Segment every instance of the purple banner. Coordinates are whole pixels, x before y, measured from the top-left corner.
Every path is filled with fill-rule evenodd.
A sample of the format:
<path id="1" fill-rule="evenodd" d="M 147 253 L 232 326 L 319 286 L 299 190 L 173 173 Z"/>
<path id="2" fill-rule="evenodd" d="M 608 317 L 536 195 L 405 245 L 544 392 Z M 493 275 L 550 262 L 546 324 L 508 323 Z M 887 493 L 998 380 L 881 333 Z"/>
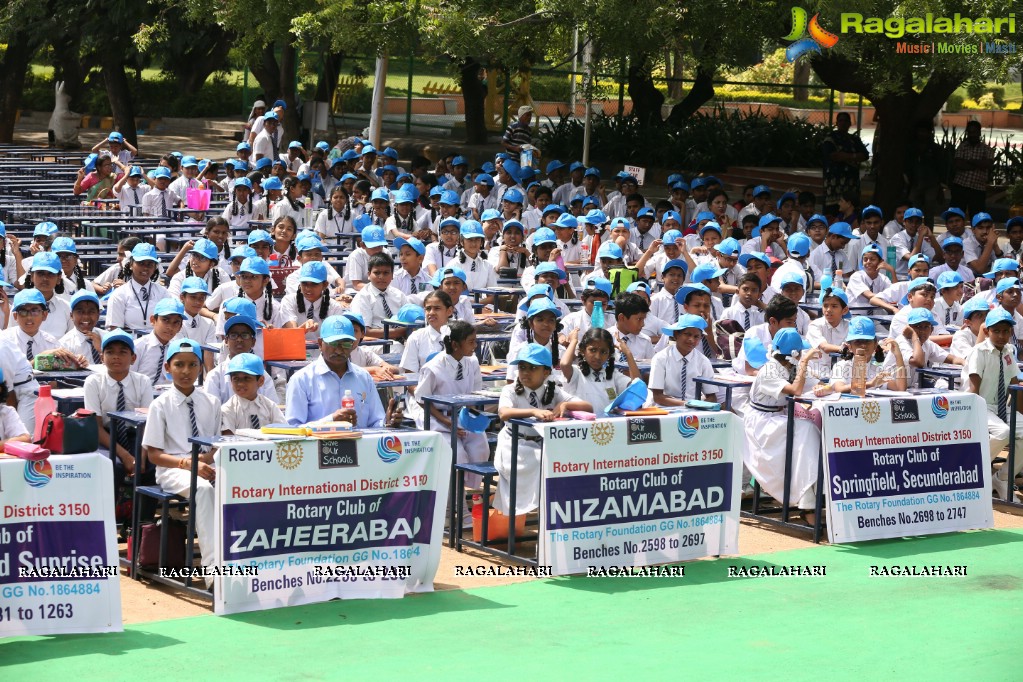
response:
<path id="1" fill-rule="evenodd" d="M 430 543 L 436 492 L 430 490 L 345 497 L 223 505 L 223 532 L 224 560 L 231 561 L 293 553 L 365 549 Z"/>
<path id="2" fill-rule="evenodd" d="M 602 474 L 547 478 L 546 486 L 547 529 L 554 530 L 692 516 L 729 511 L 731 500 L 732 462 L 680 468 L 663 468 Z"/>
<path id="3" fill-rule="evenodd" d="M 107 559 L 103 521 L 32 521 L 32 522 L 0 524 L 0 567 L 9 567 L 9 575 L 3 578 L 4 583 L 13 583 L 82 580 L 96 580 L 96 577 L 22 577 L 20 569 L 64 569 L 68 570 L 106 567 L 112 565 Z"/>
<path id="4" fill-rule="evenodd" d="M 886 449 L 828 452 L 830 478 L 828 482 L 832 500 L 840 500 L 918 494 L 983 487 L 983 468 L 989 464 L 980 444 L 974 442 L 925 447 L 901 447 Z"/>

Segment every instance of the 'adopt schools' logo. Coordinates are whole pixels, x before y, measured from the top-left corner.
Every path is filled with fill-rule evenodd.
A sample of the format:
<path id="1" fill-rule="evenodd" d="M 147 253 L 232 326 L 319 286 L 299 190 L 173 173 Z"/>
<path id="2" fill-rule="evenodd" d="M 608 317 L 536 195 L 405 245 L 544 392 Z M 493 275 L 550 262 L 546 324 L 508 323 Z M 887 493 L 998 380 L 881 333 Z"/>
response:
<path id="1" fill-rule="evenodd" d="M 932 400 L 932 407 L 931 405 L 932 412 L 936 418 L 941 419 L 945 418 L 948 414 L 949 410 L 949 399 L 943 396 L 935 396 Z"/>
<path id="2" fill-rule="evenodd" d="M 823 29 L 819 23 L 819 14 L 816 14 L 807 22 L 808 13 L 801 7 L 792 7 L 792 31 L 782 39 L 789 41 L 794 41 L 786 50 L 786 58 L 789 63 L 794 62 L 802 56 L 811 52 L 822 54 L 822 48 L 830 48 L 837 44 L 839 37 Z M 808 32 L 810 37 L 803 37 Z"/>
<path id="3" fill-rule="evenodd" d="M 700 423 L 699 416 L 691 414 L 689 415 L 681 415 L 678 420 L 677 428 L 681 436 L 685 438 L 692 438 L 697 434 L 700 427 Z"/>
<path id="4" fill-rule="evenodd" d="M 31 487 L 40 488 L 48 484 L 52 478 L 53 474 L 52 466 L 47 459 L 35 461 L 28 461 L 25 463 L 24 476 L 25 480 Z"/>
<path id="5" fill-rule="evenodd" d="M 383 437 L 378 441 L 377 450 L 378 456 L 386 463 L 393 463 L 397 462 L 403 453 L 403 447 L 399 438 L 394 435 Z"/>

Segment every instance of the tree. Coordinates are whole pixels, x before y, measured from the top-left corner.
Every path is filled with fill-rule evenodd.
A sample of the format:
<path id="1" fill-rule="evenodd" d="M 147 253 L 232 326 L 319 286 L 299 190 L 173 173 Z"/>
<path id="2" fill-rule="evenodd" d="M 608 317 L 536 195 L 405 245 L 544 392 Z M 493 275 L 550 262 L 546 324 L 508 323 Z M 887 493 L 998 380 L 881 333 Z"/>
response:
<path id="1" fill-rule="evenodd" d="M 41 48 L 46 44 L 47 36 L 53 29 L 53 2 L 31 2 L 27 0 L 10 0 L 0 11 L 0 42 L 7 43 L 0 61 L 0 142 L 8 143 L 12 141 L 18 112 L 20 107 L 29 65 Z"/>

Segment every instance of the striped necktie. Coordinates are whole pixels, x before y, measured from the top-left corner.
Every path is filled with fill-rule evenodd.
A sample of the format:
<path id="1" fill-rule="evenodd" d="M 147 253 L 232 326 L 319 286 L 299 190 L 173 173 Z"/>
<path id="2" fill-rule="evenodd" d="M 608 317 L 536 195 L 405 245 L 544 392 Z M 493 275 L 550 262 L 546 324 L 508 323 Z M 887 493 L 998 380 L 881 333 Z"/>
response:
<path id="1" fill-rule="evenodd" d="M 747 308 L 744 313 L 744 321 L 743 326 L 744 330 L 748 331 L 751 325 L 750 312 Z"/>
<path id="2" fill-rule="evenodd" d="M 831 262 L 832 266 L 832 270 L 833 274 L 838 268 L 837 263 L 836 251 L 830 251 Z"/>
<path id="3" fill-rule="evenodd" d="M 380 298 L 386 318 L 390 318 L 392 316 L 393 312 L 388 303 L 386 297 L 386 292 L 380 292 Z"/>
<path id="4" fill-rule="evenodd" d="M 26 354 L 28 361 L 32 362 L 34 358 L 33 346 L 34 340 L 30 338 L 27 343 Z"/>
<path id="5" fill-rule="evenodd" d="M 101 364 L 101 353 L 96 348 L 90 339 L 88 342 L 89 349 L 90 349 L 94 364 Z"/>
<path id="6" fill-rule="evenodd" d="M 681 399 L 685 400 L 687 397 L 687 372 L 688 360 L 686 357 L 682 357 L 682 366 L 680 375 Z"/>
<path id="7" fill-rule="evenodd" d="M 155 370 L 152 376 L 152 379 L 154 386 L 162 379 L 163 360 L 167 349 L 167 344 L 161 344 L 160 351 L 157 361 Z"/>
<path id="8" fill-rule="evenodd" d="M 946 308 L 945 315 L 944 323 L 947 327 L 951 322 L 951 308 Z"/>
<path id="9" fill-rule="evenodd" d="M 306 314 L 307 320 L 313 320 L 314 311 L 313 310 L 313 304 L 309 302 Z"/>
<path id="10" fill-rule="evenodd" d="M 997 410 L 998 417 L 1004 422 L 1006 422 L 1007 416 L 1007 391 L 1005 383 L 1005 361 L 1000 352 L 998 357 L 999 365 L 998 389 L 997 398 L 998 401 Z"/>
<path id="11" fill-rule="evenodd" d="M 251 428 L 259 430 L 261 428 L 259 418 L 256 414 L 250 414 L 249 419 Z"/>
<path id="12" fill-rule="evenodd" d="M 626 354 L 624 352 L 620 352 L 619 362 L 623 363 L 627 362 Z M 621 340 L 627 347 L 629 340 L 627 335 L 622 335 Z"/>
<path id="13" fill-rule="evenodd" d="M 539 408 L 539 402 L 536 395 L 535 391 L 530 391 L 528 400 L 531 406 L 535 408 Z"/>
<path id="14" fill-rule="evenodd" d="M 193 317 L 190 323 L 190 327 L 194 329 L 197 328 L 197 317 Z"/>
<path id="15" fill-rule="evenodd" d="M 161 212 L 161 216 L 166 217 L 168 214 L 168 210 L 166 204 L 166 191 L 160 191 Z"/>
<path id="16" fill-rule="evenodd" d="M 461 381 L 464 377 L 463 367 L 459 361 L 457 364 L 456 381 Z"/>
<path id="17" fill-rule="evenodd" d="M 129 447 L 128 440 L 128 425 L 122 420 L 117 420 L 116 425 L 116 432 L 115 434 L 118 444 L 127 449 Z M 117 382 L 118 386 L 118 394 L 116 400 L 116 411 L 123 412 L 126 408 L 126 400 L 124 390 L 123 382 Z"/>
<path id="18" fill-rule="evenodd" d="M 713 352 L 706 335 L 702 336 L 702 350 L 705 356 L 709 359 L 713 357 Z"/>
<path id="19" fill-rule="evenodd" d="M 135 204 L 138 205 L 139 203 L 139 197 L 137 188 L 132 188 L 134 199 Z"/>
<path id="20" fill-rule="evenodd" d="M 192 397 L 188 397 L 185 401 L 188 408 L 191 434 L 191 437 L 198 437 L 199 433 L 197 423 L 197 419 L 194 404 Z"/>
<path id="21" fill-rule="evenodd" d="M 679 304 L 677 300 L 673 301 L 674 309 L 674 321 L 677 321 L 680 314 L 680 308 Z"/>

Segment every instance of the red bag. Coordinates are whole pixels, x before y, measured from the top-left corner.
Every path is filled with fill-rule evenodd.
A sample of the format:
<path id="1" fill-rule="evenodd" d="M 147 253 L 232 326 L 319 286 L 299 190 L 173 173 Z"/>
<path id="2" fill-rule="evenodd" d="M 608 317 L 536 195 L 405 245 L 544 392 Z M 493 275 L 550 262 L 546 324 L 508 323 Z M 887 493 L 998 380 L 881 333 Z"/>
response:
<path id="1" fill-rule="evenodd" d="M 138 563 L 139 567 L 148 570 L 156 569 L 159 564 L 159 554 L 161 527 L 160 522 L 141 524 L 140 530 L 141 540 L 138 544 L 139 548 L 139 556 Z M 185 561 L 185 524 L 174 520 L 168 520 L 166 560 L 167 565 L 163 568 L 183 568 Z M 133 556 L 135 538 L 129 535 L 127 542 L 127 557 L 130 562 Z"/>
<path id="2" fill-rule="evenodd" d="M 98 426 L 95 412 L 79 408 L 74 414 L 66 416 L 56 412 L 47 414 L 41 428 L 42 438 L 35 443 L 55 454 L 76 454 L 94 452 L 99 448 L 98 433 Z"/>

